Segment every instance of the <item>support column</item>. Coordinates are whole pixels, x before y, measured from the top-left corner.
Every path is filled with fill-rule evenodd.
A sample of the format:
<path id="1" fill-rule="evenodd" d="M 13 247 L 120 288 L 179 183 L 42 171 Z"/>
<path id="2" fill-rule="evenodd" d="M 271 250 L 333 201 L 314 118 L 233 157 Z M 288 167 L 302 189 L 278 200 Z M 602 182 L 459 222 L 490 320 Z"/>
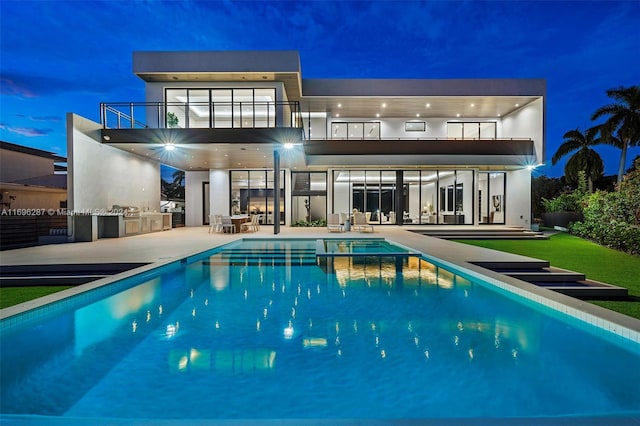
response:
<path id="1" fill-rule="evenodd" d="M 395 207 L 396 225 L 402 225 L 404 221 L 404 198 L 403 171 L 399 169 L 396 173 L 396 182 L 395 203 Z"/>
<path id="2" fill-rule="evenodd" d="M 274 149 L 274 209 L 273 213 L 274 221 L 274 235 L 279 234 L 280 230 L 280 155 L 278 151 Z"/>

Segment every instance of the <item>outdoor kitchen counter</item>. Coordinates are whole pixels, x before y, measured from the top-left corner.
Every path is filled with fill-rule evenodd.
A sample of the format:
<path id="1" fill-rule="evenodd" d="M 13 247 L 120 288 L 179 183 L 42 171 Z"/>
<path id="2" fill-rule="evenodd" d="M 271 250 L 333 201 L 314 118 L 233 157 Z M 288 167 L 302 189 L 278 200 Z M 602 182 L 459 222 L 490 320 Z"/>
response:
<path id="1" fill-rule="evenodd" d="M 127 236 L 161 231 L 166 230 L 170 230 L 172 225 L 172 213 L 144 212 L 137 215 L 122 214 L 94 215 L 73 216 L 74 232 L 73 230 L 74 241 L 93 241 L 103 238 L 118 238 Z"/>

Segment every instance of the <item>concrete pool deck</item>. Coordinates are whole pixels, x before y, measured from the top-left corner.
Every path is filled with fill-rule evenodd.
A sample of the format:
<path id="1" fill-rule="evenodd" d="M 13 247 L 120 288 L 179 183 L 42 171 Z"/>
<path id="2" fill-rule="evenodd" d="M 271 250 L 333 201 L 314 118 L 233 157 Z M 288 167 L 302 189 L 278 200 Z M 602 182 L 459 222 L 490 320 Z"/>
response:
<path id="1" fill-rule="evenodd" d="M 149 265 L 79 286 L 35 300 L 1 310 L 0 320 L 85 290 L 98 287 L 145 270 L 243 238 L 273 238 L 277 239 L 298 238 L 386 238 L 466 270 L 472 275 L 481 276 L 491 283 L 534 301 L 611 331 L 624 339 L 640 342 L 640 320 L 635 319 L 600 307 L 475 265 L 470 262 L 491 261 L 527 262 L 531 258 L 463 244 L 423 235 L 410 231 L 418 228 L 407 226 L 376 226 L 374 233 L 348 232 L 340 233 L 328 232 L 326 228 L 305 228 L 281 227 L 281 234 L 273 235 L 273 228 L 264 226 L 257 232 L 232 234 L 208 233 L 206 227 L 177 228 L 167 231 L 115 239 L 103 239 L 93 242 L 60 244 L 25 248 L 0 252 L 0 265 L 54 265 L 93 263 L 149 263 Z"/>

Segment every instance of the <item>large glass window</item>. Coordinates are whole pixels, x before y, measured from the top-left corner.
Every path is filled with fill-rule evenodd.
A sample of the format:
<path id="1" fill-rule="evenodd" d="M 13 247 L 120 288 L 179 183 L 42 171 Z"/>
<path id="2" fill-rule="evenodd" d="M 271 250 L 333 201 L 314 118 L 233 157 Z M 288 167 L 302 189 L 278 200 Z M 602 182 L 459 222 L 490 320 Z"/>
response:
<path id="1" fill-rule="evenodd" d="M 203 127 L 220 128 L 237 128 L 276 127 L 276 88 L 233 88 L 231 89 L 166 89 L 165 95 L 166 105 L 166 127 L 199 128 Z"/>
<path id="2" fill-rule="evenodd" d="M 259 215 L 260 224 L 273 224 L 276 219 L 280 216 L 280 223 L 284 224 L 284 180 L 285 176 L 284 171 L 280 171 L 280 212 L 274 212 L 274 171 L 256 170 L 249 171 L 231 171 L 231 204 L 230 208 L 231 214 L 242 214 Z"/>
<path id="3" fill-rule="evenodd" d="M 479 223 L 490 224 L 488 223 L 505 224 L 505 213 L 504 209 L 505 205 L 505 194 L 506 174 L 503 172 L 480 172 L 478 186 L 478 205 L 479 209 L 478 216 Z"/>
<path id="4" fill-rule="evenodd" d="M 473 171 L 442 170 L 438 171 L 423 170 L 423 171 L 403 171 L 404 198 L 403 223 L 412 224 L 473 224 L 473 199 L 474 177 Z"/>
<path id="5" fill-rule="evenodd" d="M 497 126 L 495 122 L 447 122 L 447 137 L 450 139 L 462 139 L 466 140 L 483 139 L 496 139 L 497 135 Z"/>
<path id="6" fill-rule="evenodd" d="M 420 180 L 419 181 L 419 192 L 420 198 L 418 201 L 419 211 L 416 215 L 416 223 L 425 224 L 437 224 L 437 217 L 436 213 L 439 199 L 437 189 L 437 178 L 438 176 L 436 171 L 422 171 Z"/>
<path id="7" fill-rule="evenodd" d="M 188 107 L 189 119 L 188 124 L 190 128 L 210 128 L 210 113 L 209 109 L 210 103 L 210 90 L 188 90 L 188 101 L 189 109 Z"/>
<path id="8" fill-rule="evenodd" d="M 334 171 L 333 180 L 334 187 L 333 192 L 334 199 L 333 208 L 333 213 L 341 213 L 350 214 L 355 210 L 364 213 L 369 223 L 378 224 L 396 224 L 396 171 L 389 171 L 369 170 L 365 171 L 357 170 L 345 171 Z"/>
<path id="9" fill-rule="evenodd" d="M 292 172 L 292 224 L 303 221 L 308 222 L 326 219 L 326 176 L 326 172 Z"/>
<path id="10" fill-rule="evenodd" d="M 380 140 L 380 122 L 331 122 L 331 139 L 364 140 Z"/>

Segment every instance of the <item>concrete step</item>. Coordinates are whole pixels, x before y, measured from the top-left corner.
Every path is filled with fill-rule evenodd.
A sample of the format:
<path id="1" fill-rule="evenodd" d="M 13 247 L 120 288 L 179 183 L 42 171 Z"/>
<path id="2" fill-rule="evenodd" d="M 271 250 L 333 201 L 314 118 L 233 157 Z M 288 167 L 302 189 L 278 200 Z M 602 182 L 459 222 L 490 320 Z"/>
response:
<path id="1" fill-rule="evenodd" d="M 88 263 L 84 264 L 61 264 L 31 265 L 4 265 L 0 266 L 0 287 L 39 286 L 78 285 L 93 281 L 138 267 L 146 265 L 148 263 Z"/>
<path id="2" fill-rule="evenodd" d="M 514 278 L 573 297 L 582 298 L 628 298 L 628 289 L 593 280 L 587 279 L 585 274 L 549 266 L 549 262 L 540 260 L 522 261 L 498 261 L 494 262 L 488 261 L 480 261 L 471 263 Z"/>

